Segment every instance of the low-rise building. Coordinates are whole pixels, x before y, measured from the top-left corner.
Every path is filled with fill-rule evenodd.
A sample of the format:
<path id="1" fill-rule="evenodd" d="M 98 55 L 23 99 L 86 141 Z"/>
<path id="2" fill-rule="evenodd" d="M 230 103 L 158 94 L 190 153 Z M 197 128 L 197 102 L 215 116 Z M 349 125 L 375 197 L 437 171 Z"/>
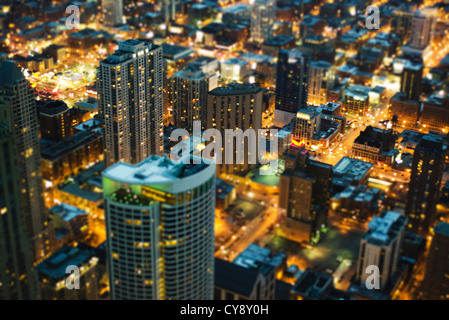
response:
<path id="1" fill-rule="evenodd" d="M 393 164 L 394 159 L 399 152 L 393 148 L 395 141 L 392 129 L 385 130 L 383 129 L 369 126 L 363 131 L 361 131 L 359 136 L 354 140 L 351 152 L 351 156 L 366 161 L 375 163 L 380 162 L 389 164 Z"/>
<path id="2" fill-rule="evenodd" d="M 65 203 L 62 203 L 49 208 L 50 216 L 53 221 L 55 229 L 55 236 L 57 243 L 55 247 L 59 249 L 64 245 L 71 245 L 74 241 L 78 242 L 85 239 L 84 238 L 88 235 L 89 221 L 88 213 L 85 211 Z"/>
<path id="3" fill-rule="evenodd" d="M 222 180 L 217 178 L 216 181 L 216 191 L 217 193 L 216 208 L 220 210 L 225 210 L 227 209 L 229 205 L 231 205 L 236 198 L 236 190 L 234 186 L 230 184 L 229 184 Z"/>
<path id="4" fill-rule="evenodd" d="M 420 115 L 420 104 L 418 101 L 410 100 L 406 99 L 406 94 L 402 92 L 397 92 L 390 100 L 390 105 L 389 112 L 390 118 L 397 115 L 397 126 L 399 127 L 411 129 L 417 128 L 418 122 Z"/>
<path id="5" fill-rule="evenodd" d="M 98 258 L 89 250 L 83 250 L 76 247 L 65 246 L 53 254 L 48 258 L 36 266 L 40 287 L 41 295 L 43 300 L 95 300 L 99 299 L 98 272 Z M 68 286 L 73 287 L 71 290 Z M 79 285 L 79 289 L 75 287 Z"/>
<path id="6" fill-rule="evenodd" d="M 104 148 L 103 139 L 103 135 L 101 132 L 85 131 L 81 131 L 72 136 L 65 139 L 46 148 L 41 151 L 42 157 L 42 172 L 43 178 L 51 182 L 55 185 L 61 183 L 67 178 L 78 173 L 83 170 L 89 165 L 103 159 L 103 152 Z"/>
<path id="7" fill-rule="evenodd" d="M 333 168 L 333 176 L 332 181 L 333 189 L 334 193 L 337 192 L 343 191 L 348 185 L 357 186 L 364 184 L 368 181 L 369 176 L 374 165 L 371 163 L 356 159 L 348 157 L 343 157 Z"/>
<path id="8" fill-rule="evenodd" d="M 351 85 L 345 90 L 342 111 L 345 113 L 353 114 L 361 116 L 365 116 L 370 109 L 369 98 L 369 92 L 370 88 L 356 85 Z"/>
<path id="9" fill-rule="evenodd" d="M 447 134 L 449 131 L 449 93 L 445 96 L 440 96 L 434 95 L 430 96 L 427 100 L 423 102 L 422 111 L 422 115 L 420 123 L 421 129 L 425 132 L 434 132 L 440 134 Z"/>
<path id="10" fill-rule="evenodd" d="M 217 258 L 215 258 L 215 276 L 214 299 L 217 300 L 274 300 L 275 296 L 275 274 L 273 266 L 263 263 L 255 263 L 254 265 L 244 266 Z"/>
<path id="11" fill-rule="evenodd" d="M 332 204 L 331 203 L 332 208 L 339 216 L 363 222 L 364 221 L 378 213 L 381 208 L 381 202 L 384 196 L 380 189 L 368 187 L 367 185 L 361 185 L 357 187 L 349 185 L 342 191 L 334 195 L 331 200 Z"/>

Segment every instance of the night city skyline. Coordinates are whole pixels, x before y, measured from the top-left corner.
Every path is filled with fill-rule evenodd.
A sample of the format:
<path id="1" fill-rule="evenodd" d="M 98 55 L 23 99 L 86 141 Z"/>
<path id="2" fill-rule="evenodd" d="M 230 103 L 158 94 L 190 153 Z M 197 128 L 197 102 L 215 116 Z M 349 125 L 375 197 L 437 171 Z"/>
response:
<path id="1" fill-rule="evenodd" d="M 168 0 L 0 0 L 0 300 L 171 300 L 204 301 L 178 304 L 170 312 L 181 316 L 273 315 L 277 300 L 449 300 L 449 0 Z"/>

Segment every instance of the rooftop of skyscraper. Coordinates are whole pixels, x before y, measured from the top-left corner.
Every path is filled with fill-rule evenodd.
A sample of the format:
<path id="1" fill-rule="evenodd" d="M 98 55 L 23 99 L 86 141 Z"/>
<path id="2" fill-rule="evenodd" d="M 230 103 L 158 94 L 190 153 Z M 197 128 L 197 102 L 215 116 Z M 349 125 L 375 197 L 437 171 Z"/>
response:
<path id="1" fill-rule="evenodd" d="M 240 83 L 232 82 L 228 84 L 226 85 L 228 86 L 218 87 L 209 92 L 214 95 L 226 95 L 247 94 L 254 94 L 259 92 L 263 90 L 262 88 L 255 85 L 244 83 Z"/>
<path id="2" fill-rule="evenodd" d="M 6 60 L 1 64 L 0 71 L 0 87 L 6 84 L 14 84 L 16 81 L 24 79 L 24 76 L 17 65 L 11 60 Z"/>
<path id="3" fill-rule="evenodd" d="M 193 80 L 199 80 L 203 79 L 207 76 L 202 70 L 200 65 L 196 64 L 189 64 L 183 69 L 175 73 L 174 76 L 175 77 L 185 78 Z"/>
<path id="4" fill-rule="evenodd" d="M 132 184 L 149 185 L 171 183 L 186 177 L 193 176 L 211 165 L 208 161 L 192 155 L 187 156 L 190 161 L 188 163 L 174 162 L 165 155 L 162 157 L 156 155 L 152 155 L 138 164 L 135 165 L 121 162 L 115 164 L 107 169 L 103 173 L 104 176 L 115 181 L 121 181 L 125 183 Z M 193 163 L 197 161 L 200 163 Z"/>
<path id="5" fill-rule="evenodd" d="M 64 101 L 58 100 L 52 100 L 41 103 L 37 102 L 37 107 L 40 114 L 50 116 L 55 116 L 64 112 L 68 110 L 68 106 L 67 105 Z"/>
<path id="6" fill-rule="evenodd" d="M 434 134 L 428 134 L 424 136 L 423 136 L 417 147 L 418 150 L 440 154 L 444 154 L 445 153 L 447 149 L 447 145 L 444 144 L 444 141 L 445 137 L 440 135 Z"/>
<path id="7" fill-rule="evenodd" d="M 368 227 L 368 231 L 364 238 L 368 241 L 368 243 L 380 246 L 384 245 L 388 245 L 391 241 L 395 239 L 398 234 L 405 228 L 407 221 L 407 217 L 396 212 L 392 211 L 384 211 L 381 215 L 373 217 L 373 219 L 369 222 Z"/>

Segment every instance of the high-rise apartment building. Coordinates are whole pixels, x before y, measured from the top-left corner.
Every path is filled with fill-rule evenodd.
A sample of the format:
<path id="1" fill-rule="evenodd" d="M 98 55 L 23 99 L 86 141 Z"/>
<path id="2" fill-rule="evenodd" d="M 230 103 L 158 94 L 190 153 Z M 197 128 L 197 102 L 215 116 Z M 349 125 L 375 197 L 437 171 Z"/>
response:
<path id="1" fill-rule="evenodd" d="M 298 110 L 307 106 L 308 80 L 308 58 L 302 53 L 296 50 L 280 50 L 279 52 L 277 66 L 276 89 L 275 107 L 274 118 L 274 123 L 276 127 L 283 127 L 291 122 L 291 120 L 295 117 Z"/>
<path id="2" fill-rule="evenodd" d="M 410 38 L 411 32 L 411 28 L 413 17 L 413 12 L 402 10 L 395 10 L 393 13 L 391 25 L 391 33 L 398 35 L 400 44 L 405 44 Z"/>
<path id="3" fill-rule="evenodd" d="M 208 93 L 208 101 L 205 115 L 206 129 L 216 129 L 221 133 L 223 146 L 222 163 L 219 170 L 229 173 L 238 172 L 245 172 L 256 164 L 250 164 L 249 160 L 252 155 L 251 150 L 248 145 L 250 142 L 244 144 L 244 156 L 243 163 L 237 163 L 236 151 L 237 143 L 243 143 L 235 138 L 232 144 L 225 141 L 227 129 L 247 131 L 249 129 L 253 130 L 257 134 L 262 125 L 263 89 L 255 85 L 231 83 L 223 87 L 217 87 Z M 225 160 L 226 153 L 233 155 L 233 159 L 232 164 Z M 232 150 L 227 150 L 227 147 L 232 148 Z"/>
<path id="4" fill-rule="evenodd" d="M 275 0 L 255 0 L 251 12 L 251 17 L 250 36 L 253 42 L 262 43 L 266 40 L 273 36 L 273 30 L 275 19 L 276 9 Z"/>
<path id="5" fill-rule="evenodd" d="M 100 63 L 100 70 L 97 77 L 98 95 L 98 101 L 99 109 L 104 119 L 105 133 L 105 159 L 107 167 L 119 161 L 135 164 L 140 162 L 153 154 L 162 155 L 163 151 L 163 118 L 162 89 L 163 76 L 162 71 L 163 67 L 161 47 L 151 43 L 139 40 L 126 40 L 119 43 L 119 49 Z"/>
<path id="6" fill-rule="evenodd" d="M 179 0 L 161 0 L 160 3 L 161 9 L 165 23 L 176 20 L 176 6 L 178 1 L 179 3 Z"/>
<path id="7" fill-rule="evenodd" d="M 417 49 L 423 49 L 430 44 L 431 39 L 436 20 L 436 11 L 431 9 L 426 9 L 424 10 L 419 10 L 415 11 L 412 21 L 411 30 L 410 42 L 409 43 L 410 47 Z"/>
<path id="8" fill-rule="evenodd" d="M 123 23 L 123 0 L 102 0 L 101 3 L 102 3 L 102 7 L 103 21 L 106 26 L 114 26 L 114 25 Z"/>
<path id="9" fill-rule="evenodd" d="M 36 102 L 33 90 L 30 85 L 14 62 L 6 60 L 0 67 L 0 120 L 7 122 L 10 126 L 15 144 L 19 173 L 19 186 L 21 193 L 21 201 L 25 228 L 32 241 L 33 261 L 37 262 L 49 254 L 51 249 L 54 231 L 48 217 L 48 212 L 44 202 L 44 189 L 42 177 L 41 156 L 38 134 L 38 127 L 36 111 Z"/>
<path id="10" fill-rule="evenodd" d="M 423 282 L 423 300 L 449 300 L 449 258 L 448 260 L 449 252 L 449 224 L 441 221 L 434 229 L 434 234 L 428 255 L 425 274 Z"/>
<path id="11" fill-rule="evenodd" d="M 400 257 L 401 247 L 404 239 L 407 221 L 407 217 L 393 211 L 385 211 L 371 220 L 368 225 L 368 231 L 362 239 L 359 251 L 359 256 L 358 267 L 356 275 L 356 279 L 364 286 L 368 277 L 371 276 L 373 271 L 369 269 L 367 270 L 368 266 L 377 266 L 379 269 L 379 282 L 381 290 L 385 288 L 398 268 L 398 264 Z"/>
<path id="12" fill-rule="evenodd" d="M 311 61 L 309 68 L 308 97 L 308 105 L 318 105 L 325 104 L 329 101 L 327 94 L 328 90 L 333 89 L 335 85 L 335 79 L 336 75 L 335 70 L 332 64 L 326 61 Z"/>
<path id="13" fill-rule="evenodd" d="M 207 102 L 207 93 L 216 87 L 218 78 L 216 74 L 206 74 L 201 70 L 201 66 L 194 64 L 190 64 L 185 68 L 174 74 L 172 82 L 172 96 L 174 125 L 180 128 L 185 129 L 192 133 L 194 121 L 201 121 L 205 122 L 205 117 Z M 204 130 L 205 128 L 205 123 L 201 123 Z"/>
<path id="14" fill-rule="evenodd" d="M 37 281 L 32 266 L 32 260 L 33 254 L 30 244 L 29 237 L 25 230 L 21 200 L 20 186 L 17 163 L 17 155 L 15 149 L 13 136 L 8 124 L 0 121 L 0 230 L 0 284 L 0 300 L 23 300 L 36 299 L 38 295 Z"/>
<path id="15" fill-rule="evenodd" d="M 405 213 L 409 218 L 409 229 L 414 232 L 423 235 L 427 235 L 435 221 L 436 215 L 436 208 L 440 195 L 440 190 L 444 166 L 445 156 L 447 147 L 442 140 L 443 136 L 429 135 L 423 136 L 415 149 L 413 158 L 411 174 L 407 199 Z"/>
<path id="16" fill-rule="evenodd" d="M 177 164 L 166 158 L 153 155 L 137 165 L 118 163 L 105 170 L 103 175 L 104 202 L 106 219 L 108 268 L 110 283 L 111 299 L 149 299 L 158 300 L 213 299 L 214 287 L 214 228 L 215 206 L 215 163 L 193 156 L 189 156 Z M 184 163 L 184 160 L 190 160 L 190 164 Z"/>

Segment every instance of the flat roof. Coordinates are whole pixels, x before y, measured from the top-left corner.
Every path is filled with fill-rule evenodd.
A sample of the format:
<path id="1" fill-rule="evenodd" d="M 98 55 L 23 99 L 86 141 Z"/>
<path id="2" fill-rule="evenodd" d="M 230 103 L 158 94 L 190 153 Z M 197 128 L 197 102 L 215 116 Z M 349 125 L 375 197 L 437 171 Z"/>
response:
<path id="1" fill-rule="evenodd" d="M 259 272 L 258 268 L 247 268 L 215 257 L 215 279 L 214 283 L 217 287 L 249 297 L 253 290 L 256 283 Z"/>
<path id="2" fill-rule="evenodd" d="M 362 179 L 373 166 L 373 163 L 363 161 L 358 159 L 347 157 L 345 156 L 334 166 L 333 171 L 334 174 L 353 181 Z"/>
<path id="3" fill-rule="evenodd" d="M 66 221 L 70 221 L 78 216 L 87 214 L 87 212 L 76 207 L 65 203 L 61 203 L 52 207 L 48 210 L 52 213 L 58 215 L 62 220 Z"/>
<path id="4" fill-rule="evenodd" d="M 187 47 L 165 43 L 161 45 L 163 57 L 169 59 L 174 60 L 176 61 L 185 57 L 193 53 L 194 51 L 189 47 Z"/>
<path id="5" fill-rule="evenodd" d="M 80 173 L 72 178 L 69 182 L 59 185 L 57 188 L 64 192 L 69 193 L 87 200 L 96 202 L 103 200 L 102 185 L 102 179 L 100 173 L 104 170 L 105 166 L 104 161 L 101 161 L 88 169 Z"/>
<path id="6" fill-rule="evenodd" d="M 175 182 L 187 177 L 196 175 L 211 165 L 204 159 L 190 155 L 188 156 L 190 160 L 200 160 L 200 163 L 196 164 L 191 162 L 188 164 L 181 163 L 176 163 L 172 161 L 165 155 L 161 157 L 156 155 L 152 155 L 138 164 L 135 165 L 122 162 L 117 163 L 108 168 L 103 172 L 103 176 L 114 181 L 117 181 L 129 184 L 144 185 L 165 184 Z"/>
<path id="7" fill-rule="evenodd" d="M 251 5 L 241 4 L 237 4 L 235 5 L 229 6 L 224 8 L 220 8 L 219 10 L 225 13 L 233 13 L 231 14 L 238 13 L 251 9 L 252 7 Z"/>
<path id="8" fill-rule="evenodd" d="M 328 287 L 333 285 L 333 278 L 330 274 L 322 273 L 318 272 L 309 268 L 300 276 L 293 288 L 293 292 L 297 293 L 312 299 L 318 299 L 322 297 Z"/>
<path id="9" fill-rule="evenodd" d="M 264 89 L 263 88 L 250 84 L 244 84 L 240 83 L 232 82 L 225 86 L 221 87 L 217 87 L 210 91 L 209 93 L 213 95 L 222 96 L 232 95 L 245 94 L 255 94 L 260 92 Z"/>
<path id="10" fill-rule="evenodd" d="M 67 277 L 66 268 L 71 265 L 80 266 L 89 260 L 94 256 L 93 252 L 89 250 L 82 250 L 77 247 L 65 246 L 55 252 L 48 258 L 36 266 L 36 270 L 40 273 L 49 277 L 55 280 L 64 279 Z"/>
<path id="11" fill-rule="evenodd" d="M 282 253 L 278 252 L 273 257 L 272 252 L 269 248 L 265 248 L 253 243 L 251 243 L 243 252 L 234 259 L 233 263 L 249 268 L 249 267 L 253 267 L 258 265 L 258 263 L 263 263 L 269 265 L 273 267 L 277 267 L 281 265 L 284 259 L 286 259 L 286 255 Z"/>
<path id="12" fill-rule="evenodd" d="M 368 225 L 368 231 L 364 238 L 368 243 L 380 246 L 387 245 L 397 237 L 400 232 L 404 229 L 407 222 L 407 217 L 404 216 L 397 212 L 391 211 L 387 211 L 380 215 L 372 218 Z"/>
<path id="13" fill-rule="evenodd" d="M 42 150 L 41 154 L 43 159 L 50 161 L 55 161 L 64 156 L 70 153 L 75 150 L 84 146 L 88 143 L 97 139 L 100 139 L 102 136 L 101 132 L 81 131 L 72 136 L 68 137 L 63 140 L 52 145 Z"/>

